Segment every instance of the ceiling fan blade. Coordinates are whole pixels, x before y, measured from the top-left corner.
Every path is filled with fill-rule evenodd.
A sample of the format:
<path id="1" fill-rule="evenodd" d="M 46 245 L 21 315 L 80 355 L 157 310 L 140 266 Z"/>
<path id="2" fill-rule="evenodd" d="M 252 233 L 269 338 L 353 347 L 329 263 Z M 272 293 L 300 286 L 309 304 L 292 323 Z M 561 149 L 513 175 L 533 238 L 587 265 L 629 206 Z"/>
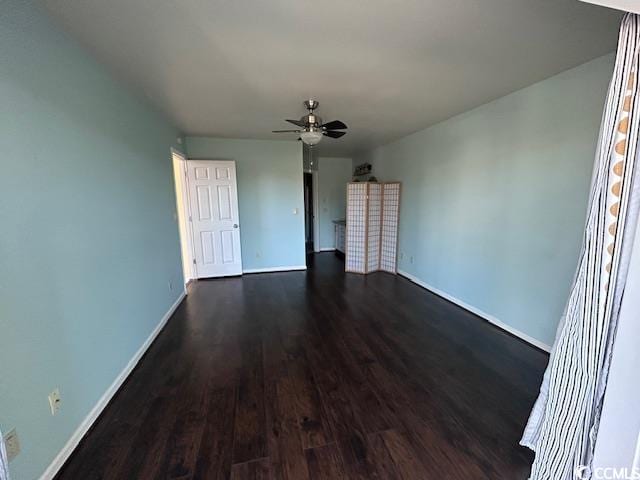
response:
<path id="1" fill-rule="evenodd" d="M 305 127 L 305 124 L 299 120 L 297 120 L 287 119 L 286 121 L 293 124 L 301 127 Z"/>
<path id="2" fill-rule="evenodd" d="M 300 133 L 300 130 L 275 130 L 271 132 L 274 133 Z"/>
<path id="3" fill-rule="evenodd" d="M 346 132 L 342 131 L 324 131 L 322 134 L 332 138 L 339 138 L 346 134 Z"/>
<path id="4" fill-rule="evenodd" d="M 348 129 L 347 125 L 343 123 L 344 122 L 337 120 L 333 120 L 335 121 L 328 122 L 322 125 L 322 127 L 328 130 L 335 130 Z"/>

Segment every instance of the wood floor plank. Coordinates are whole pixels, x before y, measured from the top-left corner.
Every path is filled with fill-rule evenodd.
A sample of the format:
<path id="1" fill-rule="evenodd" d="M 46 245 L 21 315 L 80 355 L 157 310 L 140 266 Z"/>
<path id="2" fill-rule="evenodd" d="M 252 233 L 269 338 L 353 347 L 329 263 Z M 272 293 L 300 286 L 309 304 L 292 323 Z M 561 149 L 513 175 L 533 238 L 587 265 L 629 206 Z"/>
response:
<path id="1" fill-rule="evenodd" d="M 374 471 L 377 476 L 382 479 L 402 478 L 401 473 L 398 469 L 385 443 L 383 436 L 384 431 L 378 433 L 372 434 L 367 437 L 370 453 L 369 457 L 370 469 Z M 445 477 L 437 477 L 440 478 L 447 478 Z"/>
<path id="2" fill-rule="evenodd" d="M 376 395 L 373 388 L 368 383 L 364 374 L 363 367 L 356 359 L 351 350 L 344 342 L 345 337 L 343 332 L 333 326 L 333 320 L 323 312 L 319 315 L 316 324 L 320 332 L 320 338 L 332 338 L 333 342 L 325 342 L 321 344 L 326 358 L 331 358 L 339 375 L 340 381 L 345 395 L 357 406 L 356 412 L 364 433 L 371 433 L 399 427 L 400 423 L 398 419 Z"/>
<path id="3" fill-rule="evenodd" d="M 366 429 L 360 414 L 360 409 L 351 396 L 347 385 L 342 380 L 339 370 L 333 367 L 333 359 L 330 360 L 318 345 L 317 340 L 312 337 L 304 339 L 304 349 L 309 360 L 311 369 L 317 384 L 319 395 L 323 404 L 327 422 L 331 431 L 332 436 L 336 441 L 340 438 L 348 438 L 354 435 L 362 437 Z"/>
<path id="4" fill-rule="evenodd" d="M 412 479 L 433 478 L 437 472 L 429 471 L 421 462 L 409 441 L 399 432 L 395 430 L 388 430 L 380 434 L 380 435 L 394 463 L 399 474 L 400 478 Z M 446 476 L 439 476 L 439 478 L 446 478 Z"/>
<path id="5" fill-rule="evenodd" d="M 306 356 L 288 363 L 288 369 L 293 390 L 295 393 L 295 411 L 301 434 L 302 447 L 306 449 L 325 445 L 334 439 L 330 430 L 322 402 L 319 394 L 314 376 L 308 366 Z"/>
<path id="6" fill-rule="evenodd" d="M 171 432 L 171 428 L 184 405 L 176 400 L 176 396 L 180 390 L 187 386 L 192 378 L 194 359 L 190 359 L 166 377 L 166 382 L 157 391 L 150 406 L 136 431 L 132 433 L 134 437 L 128 449 L 119 451 L 119 456 L 104 473 L 107 478 L 118 478 L 125 475 L 138 478 L 154 478 L 152 472 L 157 471 L 164 459 L 163 455 Z M 161 424 L 165 428 L 157 428 Z M 166 419 L 171 419 L 167 424 Z"/>
<path id="7" fill-rule="evenodd" d="M 474 445 L 466 439 L 464 427 L 451 419 L 446 419 L 434 411 L 426 412 L 431 406 L 423 401 L 415 401 L 419 398 L 417 394 L 411 398 L 407 395 L 405 390 L 407 379 L 402 382 L 377 363 L 368 364 L 368 373 L 371 377 L 371 381 L 381 387 L 379 393 L 402 418 L 404 430 L 408 435 L 409 441 L 413 444 L 424 464 L 434 467 L 435 472 L 434 476 L 451 476 L 455 478 L 471 478 L 475 479 L 492 478 L 497 478 L 498 472 L 494 469 L 493 464 L 485 461 L 484 457 L 474 457 Z"/>
<path id="8" fill-rule="evenodd" d="M 166 471 L 172 479 L 194 478 L 199 450 L 205 429 L 209 403 L 210 393 L 204 371 L 199 369 L 193 369 L 192 381 L 187 387 L 177 394 L 184 396 L 184 400 L 180 409 L 176 416 L 166 444 L 162 462 L 158 462 L 158 467 L 147 473 L 141 473 L 142 477 L 150 478 L 163 476 Z M 204 364 L 211 363 L 211 354 L 203 355 L 200 361 Z"/>
<path id="9" fill-rule="evenodd" d="M 344 264 L 330 253 L 309 256 L 309 271 L 249 275 L 242 277 L 193 282 L 188 295 L 121 389 L 56 477 L 60 480 L 181 479 L 352 479 L 523 480 L 527 478 L 532 453 L 517 444 L 549 356 L 494 328 L 471 314 L 399 277 L 381 273 L 366 275 L 344 274 Z"/>
<path id="10" fill-rule="evenodd" d="M 342 461 L 342 459 L 338 451 L 335 443 L 331 443 L 323 446 L 307 449 L 305 453 L 311 480 L 346 480 L 347 478 Z"/>
<path id="11" fill-rule="evenodd" d="M 337 443 L 345 471 L 348 479 L 393 479 L 400 478 L 398 471 L 386 447 L 382 441 L 377 441 L 380 434 L 371 434 L 366 436 L 354 435 L 348 438 L 342 438 L 338 439 Z"/>
<path id="12" fill-rule="evenodd" d="M 276 478 L 286 480 L 305 480 L 309 478 L 309 474 L 302 444 L 300 428 L 298 424 L 295 410 L 295 391 L 289 378 L 285 377 L 266 385 L 268 434 L 269 438 L 269 455 L 272 461 L 272 470 Z"/>
<path id="13" fill-rule="evenodd" d="M 244 464 L 237 464 L 232 467 L 230 480 L 275 480 L 275 477 L 272 475 L 270 459 L 266 458 L 243 463 Z"/>
<path id="14" fill-rule="evenodd" d="M 368 445 L 366 437 L 361 432 L 355 431 L 349 435 L 338 436 L 336 443 L 338 449 L 341 457 L 343 467 L 348 479 L 361 480 L 376 478 L 377 469 L 372 469 L 370 460 L 368 462 L 368 456 L 372 453 Z"/>
<path id="15" fill-rule="evenodd" d="M 211 392 L 207 407 L 206 424 L 200 442 L 194 478 L 205 480 L 225 480 L 229 478 L 232 464 L 234 429 L 234 417 L 236 398 L 236 388 L 225 388 Z"/>
<path id="16" fill-rule="evenodd" d="M 240 377 L 240 383 L 237 388 L 237 396 L 235 418 L 233 458 L 233 463 L 242 463 L 267 456 L 266 443 L 266 430 L 264 396 L 263 360 L 261 343 L 252 341 L 242 344 L 242 363 Z"/>

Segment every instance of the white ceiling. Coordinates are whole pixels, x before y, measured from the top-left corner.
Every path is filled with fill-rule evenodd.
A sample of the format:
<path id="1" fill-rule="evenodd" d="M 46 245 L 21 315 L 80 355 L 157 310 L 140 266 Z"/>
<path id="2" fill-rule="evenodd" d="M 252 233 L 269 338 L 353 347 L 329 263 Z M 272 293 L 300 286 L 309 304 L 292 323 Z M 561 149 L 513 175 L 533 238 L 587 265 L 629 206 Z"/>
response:
<path id="1" fill-rule="evenodd" d="M 326 139 L 320 144 L 322 154 L 347 154 L 386 143 L 614 50 L 621 12 L 570 0 L 119 0 L 44 0 L 49 11 L 59 23 L 120 77 L 148 96 L 186 134 L 246 138 L 277 138 L 270 130 L 289 127 L 282 119 L 300 117 L 304 112 L 302 101 L 311 96 L 320 101 L 319 115 L 325 120 L 341 119 L 349 126 L 349 133 L 340 140 Z"/>
<path id="2" fill-rule="evenodd" d="M 640 0 L 580 0 L 585 2 L 617 9 L 621 10 L 624 12 L 630 12 L 640 14 Z"/>

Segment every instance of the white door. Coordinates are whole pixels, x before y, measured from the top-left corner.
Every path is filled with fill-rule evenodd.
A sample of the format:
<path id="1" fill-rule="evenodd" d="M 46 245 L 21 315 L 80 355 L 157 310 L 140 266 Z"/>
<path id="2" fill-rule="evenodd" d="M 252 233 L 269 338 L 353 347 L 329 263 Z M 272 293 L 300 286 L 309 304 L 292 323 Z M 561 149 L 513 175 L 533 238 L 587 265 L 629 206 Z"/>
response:
<path id="1" fill-rule="evenodd" d="M 188 185 L 194 246 L 196 274 L 197 278 L 226 276 L 242 274 L 239 220 L 235 161 L 189 160 L 187 166 Z"/>

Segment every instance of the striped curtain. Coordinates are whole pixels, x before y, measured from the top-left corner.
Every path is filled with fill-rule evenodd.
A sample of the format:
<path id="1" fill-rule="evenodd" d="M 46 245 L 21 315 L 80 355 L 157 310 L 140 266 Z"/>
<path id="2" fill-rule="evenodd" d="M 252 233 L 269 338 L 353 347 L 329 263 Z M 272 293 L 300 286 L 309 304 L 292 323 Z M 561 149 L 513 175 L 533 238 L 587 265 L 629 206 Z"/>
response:
<path id="1" fill-rule="evenodd" d="M 615 66 L 605 105 L 597 149 L 582 248 L 576 274 L 539 395 L 520 443 L 536 452 L 530 480 L 566 480 L 591 478 L 590 471 L 618 316 L 625 285 L 640 201 L 640 177 L 637 160 L 640 117 L 640 98 L 638 84 L 638 72 L 640 52 L 640 16 L 627 13 L 622 20 Z"/>
<path id="2" fill-rule="evenodd" d="M 0 480 L 9 480 L 9 472 L 8 461 L 6 451 L 2 434 L 0 431 Z"/>

